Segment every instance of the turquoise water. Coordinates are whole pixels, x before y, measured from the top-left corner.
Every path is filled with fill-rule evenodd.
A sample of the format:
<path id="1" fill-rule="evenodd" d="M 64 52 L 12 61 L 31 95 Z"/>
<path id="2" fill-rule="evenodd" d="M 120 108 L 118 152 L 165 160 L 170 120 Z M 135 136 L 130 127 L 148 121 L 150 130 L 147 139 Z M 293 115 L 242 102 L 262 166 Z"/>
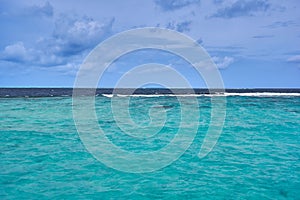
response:
<path id="1" fill-rule="evenodd" d="M 110 168 L 98 161 L 86 150 L 77 133 L 72 114 L 72 97 L 28 98 L 0 98 L 0 199 L 7 199 L 48 199 L 52 198 L 75 199 L 174 199 L 300 199 L 300 97 L 291 96 L 281 97 L 256 97 L 232 96 L 227 98 L 227 108 L 225 124 L 221 135 L 215 148 L 203 160 L 197 157 L 202 142 L 209 125 L 211 108 L 210 97 L 198 97 L 199 105 L 192 105 L 200 108 L 199 128 L 193 143 L 181 157 L 170 165 L 159 170 L 149 173 L 127 173 Z M 180 106 L 174 97 L 139 97 L 131 98 L 130 111 L 133 120 L 137 123 L 147 125 L 149 121 L 148 109 L 151 105 L 159 103 L 158 109 L 165 109 L 167 118 L 164 126 L 157 135 L 144 140 L 137 140 L 122 133 L 112 116 L 110 106 L 110 98 L 102 97 L 96 97 L 96 108 L 100 126 L 107 133 L 107 137 L 114 143 L 126 150 L 136 152 L 143 152 L 157 150 L 163 147 L 174 137 L 180 122 Z M 122 97 L 118 100 L 122 103 Z"/>

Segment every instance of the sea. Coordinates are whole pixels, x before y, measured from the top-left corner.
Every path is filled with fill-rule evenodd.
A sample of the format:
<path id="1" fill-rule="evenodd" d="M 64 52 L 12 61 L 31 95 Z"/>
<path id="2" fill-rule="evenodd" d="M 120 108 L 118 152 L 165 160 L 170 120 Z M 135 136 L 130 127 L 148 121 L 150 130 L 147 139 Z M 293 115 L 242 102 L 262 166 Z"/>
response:
<path id="1" fill-rule="evenodd" d="M 81 97 L 83 101 L 92 100 L 99 130 L 110 143 L 92 140 L 88 144 L 80 131 L 79 124 L 90 128 L 91 134 L 94 130 L 88 119 L 80 123 L 80 118 L 74 119 L 74 110 L 82 107 L 74 105 L 73 88 L 0 88 L 0 199 L 300 199 L 300 89 L 226 89 L 225 91 L 201 89 L 178 89 L 174 90 L 154 88 L 128 89 L 85 89 L 86 93 Z M 212 114 L 214 104 L 223 101 L 224 120 L 215 128 L 221 132 L 214 139 L 212 147 L 207 155 L 200 157 L 199 152 L 206 141 L 210 127 L 216 126 L 213 121 L 218 115 L 218 105 L 216 112 Z M 161 149 L 167 148 L 171 143 L 176 144 L 171 150 L 161 153 Z M 133 160 L 140 155 L 145 155 L 144 160 Z M 179 134 L 183 134 L 182 139 L 174 142 Z M 116 156 L 116 147 L 121 150 L 120 156 Z M 113 110 L 112 101 L 118 108 Z M 91 143 L 98 146 L 89 147 Z M 99 137 L 94 133 L 93 138 Z"/>

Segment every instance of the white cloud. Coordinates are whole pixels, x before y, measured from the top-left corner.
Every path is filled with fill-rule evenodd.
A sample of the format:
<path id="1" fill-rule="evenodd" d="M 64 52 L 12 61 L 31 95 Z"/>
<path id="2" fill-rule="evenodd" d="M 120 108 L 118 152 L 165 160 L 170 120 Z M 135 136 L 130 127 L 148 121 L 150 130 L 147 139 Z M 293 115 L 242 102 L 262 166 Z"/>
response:
<path id="1" fill-rule="evenodd" d="M 212 57 L 212 59 L 215 63 L 219 69 L 224 69 L 226 68 L 234 62 L 234 58 L 232 57 L 230 57 L 226 56 L 222 58 L 223 57 L 219 57 L 215 56 L 216 57 Z"/>
<path id="2" fill-rule="evenodd" d="M 64 59 L 53 54 L 49 54 L 48 52 L 44 51 L 41 49 L 35 49 L 27 48 L 25 47 L 23 42 L 16 42 L 16 43 L 6 46 L 2 52 L 0 54 L 1 59 L 7 61 L 15 63 L 31 64 L 29 65 L 34 66 L 53 66 L 64 63 Z"/>
<path id="3" fill-rule="evenodd" d="M 98 44 L 99 42 L 111 34 L 112 24 L 113 26 L 114 19 L 108 20 L 103 22 L 97 21 L 87 17 L 77 18 L 65 16 L 61 16 L 55 23 L 55 27 L 53 35 L 53 38 L 56 45 L 54 50 L 56 54 L 65 55 L 67 56 L 71 54 L 71 55 L 79 53 Z"/>
<path id="4" fill-rule="evenodd" d="M 5 60 L 15 62 L 22 62 L 26 60 L 27 55 L 27 51 L 25 47 L 24 46 L 23 42 L 17 42 L 17 43 L 10 45 L 6 46 L 4 50 L 1 55 L 2 59 Z"/>
<path id="5" fill-rule="evenodd" d="M 74 63 L 74 60 L 82 60 L 87 53 L 87 51 L 91 49 L 108 36 L 111 32 L 112 26 L 114 19 L 101 22 L 87 17 L 78 18 L 65 16 L 61 16 L 57 19 L 52 37 L 42 38 L 37 41 L 33 48 L 26 48 L 23 42 L 19 42 L 6 46 L 2 52 L 0 52 L 0 59 L 11 62 L 22 63 L 33 66 L 59 66 Z"/>
<path id="6" fill-rule="evenodd" d="M 4 50 L 7 55 L 10 56 L 8 55 L 14 56 L 18 56 L 22 57 L 25 56 L 25 51 L 26 53 L 25 48 L 23 42 L 18 42 L 16 43 L 5 47 L 5 50 Z"/>
<path id="7" fill-rule="evenodd" d="M 287 59 L 288 62 L 299 63 L 300 63 L 300 55 L 296 55 L 294 56 L 293 56 Z"/>

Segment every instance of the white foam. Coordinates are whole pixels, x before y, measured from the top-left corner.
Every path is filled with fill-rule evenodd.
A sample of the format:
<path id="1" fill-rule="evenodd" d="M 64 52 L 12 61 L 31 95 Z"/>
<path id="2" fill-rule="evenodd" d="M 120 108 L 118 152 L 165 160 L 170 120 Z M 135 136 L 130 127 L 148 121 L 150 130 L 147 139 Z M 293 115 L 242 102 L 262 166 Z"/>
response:
<path id="1" fill-rule="evenodd" d="M 167 96 L 163 94 L 135 94 L 129 95 L 117 94 L 118 97 L 156 97 Z"/>
<path id="2" fill-rule="evenodd" d="M 204 94 L 133 94 L 129 95 L 121 94 L 102 94 L 103 96 L 111 98 L 112 97 L 163 97 L 167 96 L 174 97 L 193 97 L 204 96 Z"/>
<path id="3" fill-rule="evenodd" d="M 221 95 L 228 96 L 252 96 L 256 97 L 256 96 L 260 97 L 277 96 L 300 96 L 300 93 L 284 93 L 268 92 L 258 92 L 254 93 L 225 93 Z"/>
<path id="4" fill-rule="evenodd" d="M 114 97 L 113 96 L 113 94 L 102 94 L 102 96 L 110 98 Z"/>
<path id="5" fill-rule="evenodd" d="M 282 96 L 300 96 L 300 93 L 285 93 L 267 92 L 257 92 L 255 93 L 223 93 L 205 94 L 133 94 L 129 95 L 123 94 L 102 94 L 102 96 L 111 98 L 114 97 L 161 97 L 165 96 L 176 97 L 199 97 L 204 96 L 208 97 L 223 96 L 239 96 L 258 97 L 263 97 Z"/>

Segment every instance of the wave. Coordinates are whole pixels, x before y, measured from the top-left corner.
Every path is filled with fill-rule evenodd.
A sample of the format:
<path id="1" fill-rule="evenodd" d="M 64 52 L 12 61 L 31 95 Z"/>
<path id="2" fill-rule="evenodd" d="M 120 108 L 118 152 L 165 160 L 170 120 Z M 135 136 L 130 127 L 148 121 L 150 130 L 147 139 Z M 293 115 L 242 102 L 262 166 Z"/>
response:
<path id="1" fill-rule="evenodd" d="M 111 98 L 115 95 L 112 94 L 100 94 L 105 97 Z"/>
<path id="2" fill-rule="evenodd" d="M 204 94 L 102 94 L 102 96 L 110 98 L 115 97 L 191 97 L 204 96 Z"/>
<path id="3" fill-rule="evenodd" d="M 258 93 L 224 93 L 204 94 L 102 94 L 102 96 L 110 98 L 115 97 L 169 97 L 201 97 L 205 96 L 206 97 L 225 96 L 237 96 L 256 97 L 265 97 L 284 96 L 300 96 L 300 93 L 285 93 L 267 92 L 262 92 Z"/>
<path id="4" fill-rule="evenodd" d="M 300 96 L 300 93 L 284 93 L 268 92 L 258 92 L 256 93 L 225 93 L 222 95 L 227 96 L 255 96 L 253 97 L 257 96 L 260 97 L 277 96 Z"/>

